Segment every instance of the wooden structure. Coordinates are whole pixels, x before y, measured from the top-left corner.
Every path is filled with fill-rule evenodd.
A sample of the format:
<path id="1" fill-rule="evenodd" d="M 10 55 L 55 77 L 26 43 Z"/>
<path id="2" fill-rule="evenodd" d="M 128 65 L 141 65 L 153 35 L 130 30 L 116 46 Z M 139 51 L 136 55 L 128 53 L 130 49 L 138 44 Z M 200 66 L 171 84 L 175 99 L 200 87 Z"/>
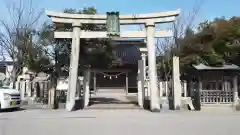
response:
<path id="1" fill-rule="evenodd" d="M 211 104 L 227 104 L 231 105 L 237 102 L 239 98 L 238 74 L 240 70 L 240 67 L 237 66 L 232 64 L 233 65 L 224 65 L 220 67 L 213 67 L 207 66 L 203 64 L 198 64 L 200 65 L 193 65 L 193 71 L 189 80 L 191 80 L 190 87 L 191 92 L 195 89 L 195 90 L 199 90 L 201 103 L 202 105 Z"/>
<path id="2" fill-rule="evenodd" d="M 110 44 L 114 44 L 113 50 L 117 59 L 114 63 L 116 63 L 116 65 L 114 65 L 110 68 L 97 68 L 99 69 L 92 67 L 90 68 L 91 76 L 90 83 L 95 92 L 100 89 L 117 89 L 122 88 L 120 89 L 125 89 L 126 93 L 131 92 L 133 88 L 134 89 L 137 89 L 137 83 L 136 79 L 137 75 L 137 63 L 140 58 L 141 60 L 141 53 L 138 47 L 142 45 L 140 44 L 145 44 L 144 40 L 131 40 L 127 39 L 117 40 L 113 40 L 113 38 L 110 42 L 112 43 Z"/>

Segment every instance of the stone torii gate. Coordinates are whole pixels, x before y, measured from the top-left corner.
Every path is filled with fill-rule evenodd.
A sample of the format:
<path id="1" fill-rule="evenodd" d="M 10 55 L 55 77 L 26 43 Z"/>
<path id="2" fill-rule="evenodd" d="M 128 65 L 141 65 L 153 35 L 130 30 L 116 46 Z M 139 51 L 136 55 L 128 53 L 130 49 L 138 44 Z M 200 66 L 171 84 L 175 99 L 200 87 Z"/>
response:
<path id="1" fill-rule="evenodd" d="M 147 51 L 149 72 L 150 88 L 151 93 L 150 98 L 150 107 L 151 111 L 156 112 L 160 111 L 157 80 L 156 65 L 156 59 L 155 37 L 160 38 L 169 37 L 173 36 L 172 31 L 167 30 L 155 31 L 155 24 L 162 23 L 169 23 L 175 21 L 181 10 L 177 10 L 173 11 L 163 12 L 158 13 L 144 14 L 122 15 L 118 16 L 119 21 L 119 25 L 138 24 L 144 24 L 146 29 L 143 31 L 124 31 L 120 32 L 120 38 L 147 38 Z M 85 31 L 81 30 L 81 24 L 106 24 L 107 20 L 107 14 L 98 14 L 94 15 L 84 14 L 78 14 L 58 13 L 50 11 L 46 11 L 46 13 L 51 19 L 53 23 L 63 23 L 72 24 L 73 30 L 72 32 L 62 32 L 54 31 L 54 38 L 71 38 L 72 40 L 71 58 L 70 67 L 69 77 L 68 96 L 66 108 L 69 111 L 73 110 L 75 105 L 75 95 L 77 87 L 78 69 L 78 65 L 80 46 L 80 38 L 112 38 L 108 36 L 109 32 L 97 31 Z"/>

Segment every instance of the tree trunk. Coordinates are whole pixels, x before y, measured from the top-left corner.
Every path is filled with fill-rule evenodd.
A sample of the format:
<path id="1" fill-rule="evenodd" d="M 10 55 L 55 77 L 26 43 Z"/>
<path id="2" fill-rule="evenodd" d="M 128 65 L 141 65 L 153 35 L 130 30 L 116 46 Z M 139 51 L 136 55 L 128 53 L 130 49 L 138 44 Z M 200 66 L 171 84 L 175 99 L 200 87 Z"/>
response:
<path id="1" fill-rule="evenodd" d="M 11 73 L 11 82 L 14 84 L 12 86 L 14 90 L 16 88 L 17 74 L 17 70 L 15 65 L 14 64 L 13 69 Z"/>
<path id="2" fill-rule="evenodd" d="M 58 106 L 59 102 L 58 104 L 59 100 L 58 102 L 59 97 L 57 97 L 56 93 L 57 93 L 56 89 L 59 76 L 59 75 L 61 71 L 58 59 L 59 54 L 58 56 L 58 51 L 59 53 L 58 43 L 55 48 L 55 64 L 54 71 L 52 77 L 52 87 L 49 93 L 50 93 L 49 96 L 50 100 L 49 98 L 50 103 L 49 101 L 49 106 L 53 109 L 58 109 Z"/>

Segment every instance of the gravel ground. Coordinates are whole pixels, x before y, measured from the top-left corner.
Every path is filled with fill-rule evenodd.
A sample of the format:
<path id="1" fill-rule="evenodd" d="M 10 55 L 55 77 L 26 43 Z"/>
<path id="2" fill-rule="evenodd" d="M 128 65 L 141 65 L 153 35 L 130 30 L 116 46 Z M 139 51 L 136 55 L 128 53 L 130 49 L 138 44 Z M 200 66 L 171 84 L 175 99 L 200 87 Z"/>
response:
<path id="1" fill-rule="evenodd" d="M 240 123 L 240 113 L 234 112 L 229 108 L 227 109 L 202 109 L 204 110 L 199 112 L 179 111 L 163 111 L 159 113 L 153 113 L 142 110 L 86 110 L 71 112 L 67 112 L 64 110 L 26 110 L 11 112 L 4 112 L 0 113 L 0 135 L 67 135 L 65 134 L 74 135 L 148 135 L 152 134 L 175 135 L 228 135 L 226 134 L 235 135 L 239 135 L 240 133 L 239 129 Z"/>

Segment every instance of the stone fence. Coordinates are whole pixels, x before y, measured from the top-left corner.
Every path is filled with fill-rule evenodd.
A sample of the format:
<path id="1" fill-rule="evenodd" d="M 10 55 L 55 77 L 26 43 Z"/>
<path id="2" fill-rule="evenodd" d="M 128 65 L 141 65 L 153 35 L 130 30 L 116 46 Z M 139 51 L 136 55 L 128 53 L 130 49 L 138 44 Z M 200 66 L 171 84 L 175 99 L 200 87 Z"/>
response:
<path id="1" fill-rule="evenodd" d="M 158 82 L 158 86 L 159 92 L 158 90 L 159 94 L 159 97 L 169 97 L 173 96 L 172 93 L 172 82 L 170 81 L 162 81 Z M 187 82 L 185 81 L 181 81 L 181 96 L 183 97 L 187 97 L 191 94 L 189 92 L 188 94 L 187 87 Z M 145 91 L 145 96 L 148 96 L 146 97 L 150 96 L 150 91 Z M 148 85 L 145 87 L 149 87 L 149 82 L 147 79 L 146 84 Z"/>
<path id="2" fill-rule="evenodd" d="M 26 100 L 28 98 L 34 98 L 32 99 L 39 98 L 48 98 L 49 89 L 51 88 L 51 82 L 49 81 L 36 81 L 38 82 L 32 81 L 17 81 L 15 87 L 16 85 L 16 89 L 20 91 L 21 95 L 21 100 Z"/>
<path id="3" fill-rule="evenodd" d="M 171 96 L 172 96 L 172 82 L 168 81 L 161 81 L 163 82 L 159 82 L 159 93 L 160 97 Z M 185 81 L 181 81 L 181 95 L 182 97 L 186 97 L 190 94 L 188 93 L 187 92 L 187 82 Z"/>
<path id="4" fill-rule="evenodd" d="M 160 99 L 160 103 L 161 105 L 165 104 L 169 104 L 170 108 L 171 107 L 173 103 L 169 103 L 172 102 L 174 97 L 173 90 L 172 81 L 161 81 L 159 82 L 158 83 L 158 94 Z M 180 98 L 182 106 L 183 107 L 189 106 L 192 111 L 194 108 L 192 104 L 192 101 L 190 96 L 191 94 L 187 89 L 187 82 L 185 81 L 181 81 L 181 94 Z M 149 85 L 150 85 L 148 80 L 146 81 L 145 92 L 145 98 L 148 98 L 148 100 L 150 96 Z"/>

